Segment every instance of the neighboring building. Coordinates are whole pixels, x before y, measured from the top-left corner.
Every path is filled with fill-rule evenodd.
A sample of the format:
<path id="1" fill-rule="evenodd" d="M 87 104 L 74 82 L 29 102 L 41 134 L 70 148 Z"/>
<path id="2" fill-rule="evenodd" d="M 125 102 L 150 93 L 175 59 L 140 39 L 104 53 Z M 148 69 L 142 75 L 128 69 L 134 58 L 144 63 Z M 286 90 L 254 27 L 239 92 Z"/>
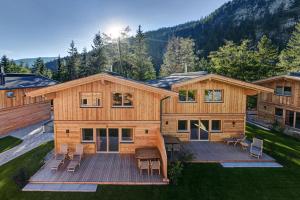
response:
<path id="1" fill-rule="evenodd" d="M 25 127 L 29 125 L 34 124 L 40 121 L 49 119 L 51 113 L 50 105 L 50 101 L 42 97 L 29 97 L 25 96 L 26 92 L 32 91 L 38 88 L 49 86 L 56 84 L 56 82 L 45 77 L 39 76 L 32 74 L 4 74 L 3 71 L 0 74 L 0 135 L 2 135 L 19 128 Z"/>
<path id="2" fill-rule="evenodd" d="M 296 134 L 300 135 L 300 73 L 291 73 L 288 75 L 277 76 L 261 80 L 254 82 L 256 84 L 273 89 L 275 94 L 267 93 L 263 93 L 258 95 L 257 106 L 258 119 L 271 126 L 277 123 L 279 125 L 284 128 L 287 133 Z"/>
<path id="3" fill-rule="evenodd" d="M 68 144 L 70 151 L 74 151 L 76 144 L 80 143 L 84 145 L 84 153 L 88 154 L 103 153 L 134 153 L 137 147 L 157 147 L 161 155 L 163 176 L 167 178 L 167 159 L 162 135 L 172 134 L 183 140 L 204 140 L 216 141 L 226 137 L 244 133 L 245 126 L 246 96 L 256 94 L 260 92 L 272 92 L 272 90 L 256 85 L 216 75 L 200 73 L 179 74 L 146 83 L 139 82 L 127 79 L 113 73 L 107 72 L 33 91 L 26 94 L 31 97 L 44 96 L 54 101 L 54 111 L 55 151 L 58 152 L 61 144 Z M 207 131 L 204 139 L 199 133 L 204 133 L 199 129 L 207 127 Z"/>

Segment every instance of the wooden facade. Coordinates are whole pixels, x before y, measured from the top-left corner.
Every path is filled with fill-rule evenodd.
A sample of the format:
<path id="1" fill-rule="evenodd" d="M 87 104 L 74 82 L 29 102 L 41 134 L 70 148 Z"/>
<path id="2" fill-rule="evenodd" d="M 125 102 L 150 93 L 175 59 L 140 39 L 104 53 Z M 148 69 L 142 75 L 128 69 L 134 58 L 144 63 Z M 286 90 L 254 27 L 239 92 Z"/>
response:
<path id="1" fill-rule="evenodd" d="M 262 93 L 258 95 L 257 104 L 257 108 L 258 118 L 263 121 L 267 123 L 272 124 L 277 123 L 284 128 L 284 127 L 300 129 L 300 80 L 298 77 L 288 76 L 280 76 L 276 77 L 273 77 L 269 79 L 262 80 L 254 82 L 262 86 L 270 88 L 274 90 L 274 94 Z M 283 93 L 278 93 L 281 91 L 276 91 L 276 88 L 283 88 L 283 89 Z M 286 93 L 284 90 L 288 90 Z"/>
<path id="2" fill-rule="evenodd" d="M 50 102 L 43 97 L 39 96 L 40 97 L 29 97 L 24 94 L 34 90 L 34 88 L 26 88 L 22 89 L 0 90 L 0 136 L 16 129 L 28 126 L 44 120 L 50 119 L 51 113 L 51 109 Z M 11 93 L 12 95 L 11 97 L 6 93 Z"/>
<path id="3" fill-rule="evenodd" d="M 173 135 L 185 141 L 191 140 L 191 121 L 207 121 L 208 125 L 208 134 L 206 138 L 201 138 L 201 134 L 196 140 L 200 140 L 219 141 L 227 137 L 235 136 L 239 134 L 243 134 L 245 130 L 246 96 L 256 91 L 240 86 L 224 82 L 224 81 L 209 79 L 203 80 L 182 85 L 178 87 L 174 87 L 173 90 L 178 92 L 180 90 L 192 90 L 196 91 L 196 100 L 193 102 L 180 102 L 177 97 L 172 97 L 163 101 L 163 105 L 162 130 L 163 134 Z M 222 102 L 205 102 L 205 90 L 222 90 Z M 188 120 L 187 129 L 183 131 L 178 130 L 178 120 Z M 219 131 L 212 131 L 212 120 L 220 120 L 221 128 Z"/>

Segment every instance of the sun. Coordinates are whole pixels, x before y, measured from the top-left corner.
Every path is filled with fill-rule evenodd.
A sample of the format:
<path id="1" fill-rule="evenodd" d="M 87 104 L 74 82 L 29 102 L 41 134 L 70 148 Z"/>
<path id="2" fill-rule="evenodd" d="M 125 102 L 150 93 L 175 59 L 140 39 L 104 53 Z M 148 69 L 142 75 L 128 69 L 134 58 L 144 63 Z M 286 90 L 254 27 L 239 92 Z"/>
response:
<path id="1" fill-rule="evenodd" d="M 113 39 L 116 39 L 120 37 L 121 35 L 122 29 L 123 29 L 122 25 L 118 24 L 111 24 L 111 26 L 110 24 L 105 32 L 108 35 Z"/>

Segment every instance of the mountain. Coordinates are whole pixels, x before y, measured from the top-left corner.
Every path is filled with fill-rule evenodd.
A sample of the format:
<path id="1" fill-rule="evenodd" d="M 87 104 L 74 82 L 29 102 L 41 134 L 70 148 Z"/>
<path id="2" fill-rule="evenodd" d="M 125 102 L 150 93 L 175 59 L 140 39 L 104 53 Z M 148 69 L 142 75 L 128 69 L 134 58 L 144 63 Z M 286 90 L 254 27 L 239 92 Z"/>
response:
<path id="1" fill-rule="evenodd" d="M 300 20 L 300 0 L 233 0 L 224 4 L 208 16 L 199 20 L 190 22 L 172 27 L 158 29 L 158 30 L 146 32 L 146 37 L 148 38 L 149 52 L 152 58 L 156 68 L 158 71 L 162 61 L 164 52 L 166 48 L 167 42 L 172 36 L 187 37 L 194 39 L 196 44 L 196 49 L 199 56 L 207 56 L 210 51 L 218 50 L 218 47 L 223 45 L 225 40 L 231 40 L 235 42 L 239 42 L 243 39 L 249 39 L 256 43 L 262 35 L 267 34 L 278 47 L 280 49 L 284 48 L 295 25 Z"/>
<path id="2" fill-rule="evenodd" d="M 29 66 L 31 68 L 37 58 L 23 58 L 25 59 L 20 59 L 14 60 L 16 64 L 21 64 L 22 62 L 24 66 Z M 57 57 L 41 57 L 45 64 L 46 63 L 53 61 L 57 59 Z"/>

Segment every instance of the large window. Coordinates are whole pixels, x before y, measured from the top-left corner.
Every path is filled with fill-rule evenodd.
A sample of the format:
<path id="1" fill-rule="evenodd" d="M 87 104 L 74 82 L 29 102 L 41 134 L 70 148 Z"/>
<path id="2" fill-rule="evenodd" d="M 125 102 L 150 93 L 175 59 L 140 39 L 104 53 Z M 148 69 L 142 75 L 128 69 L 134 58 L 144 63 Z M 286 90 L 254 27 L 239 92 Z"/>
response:
<path id="1" fill-rule="evenodd" d="M 211 132 L 221 132 L 221 120 L 212 120 L 211 123 Z"/>
<path id="2" fill-rule="evenodd" d="M 92 142 L 94 141 L 93 136 L 93 129 L 91 128 L 83 128 L 82 131 L 82 142 Z"/>
<path id="3" fill-rule="evenodd" d="M 102 93 L 83 92 L 81 93 L 80 94 L 80 106 L 83 107 L 101 107 L 102 105 Z"/>
<path id="4" fill-rule="evenodd" d="M 280 86 L 276 86 L 275 93 L 276 95 L 281 96 L 291 96 L 292 94 L 292 88 L 289 86 L 284 86 L 286 87 Z"/>
<path id="5" fill-rule="evenodd" d="M 121 93 L 115 92 L 117 93 L 113 93 L 112 98 L 112 106 L 115 107 L 132 107 L 133 105 L 133 95 L 130 93 Z"/>
<path id="6" fill-rule="evenodd" d="M 178 131 L 187 131 L 188 129 L 188 120 L 178 120 Z"/>
<path id="7" fill-rule="evenodd" d="M 182 102 L 194 102 L 196 101 L 196 97 L 197 91 L 195 90 L 179 90 L 179 101 Z"/>
<path id="8" fill-rule="evenodd" d="M 279 117 L 282 117 L 283 115 L 283 109 L 279 108 L 276 108 L 275 106 L 275 115 Z"/>
<path id="9" fill-rule="evenodd" d="M 133 129 L 131 128 L 122 128 L 122 142 L 133 142 Z"/>
<path id="10" fill-rule="evenodd" d="M 223 90 L 205 90 L 205 102 L 223 102 Z"/>

